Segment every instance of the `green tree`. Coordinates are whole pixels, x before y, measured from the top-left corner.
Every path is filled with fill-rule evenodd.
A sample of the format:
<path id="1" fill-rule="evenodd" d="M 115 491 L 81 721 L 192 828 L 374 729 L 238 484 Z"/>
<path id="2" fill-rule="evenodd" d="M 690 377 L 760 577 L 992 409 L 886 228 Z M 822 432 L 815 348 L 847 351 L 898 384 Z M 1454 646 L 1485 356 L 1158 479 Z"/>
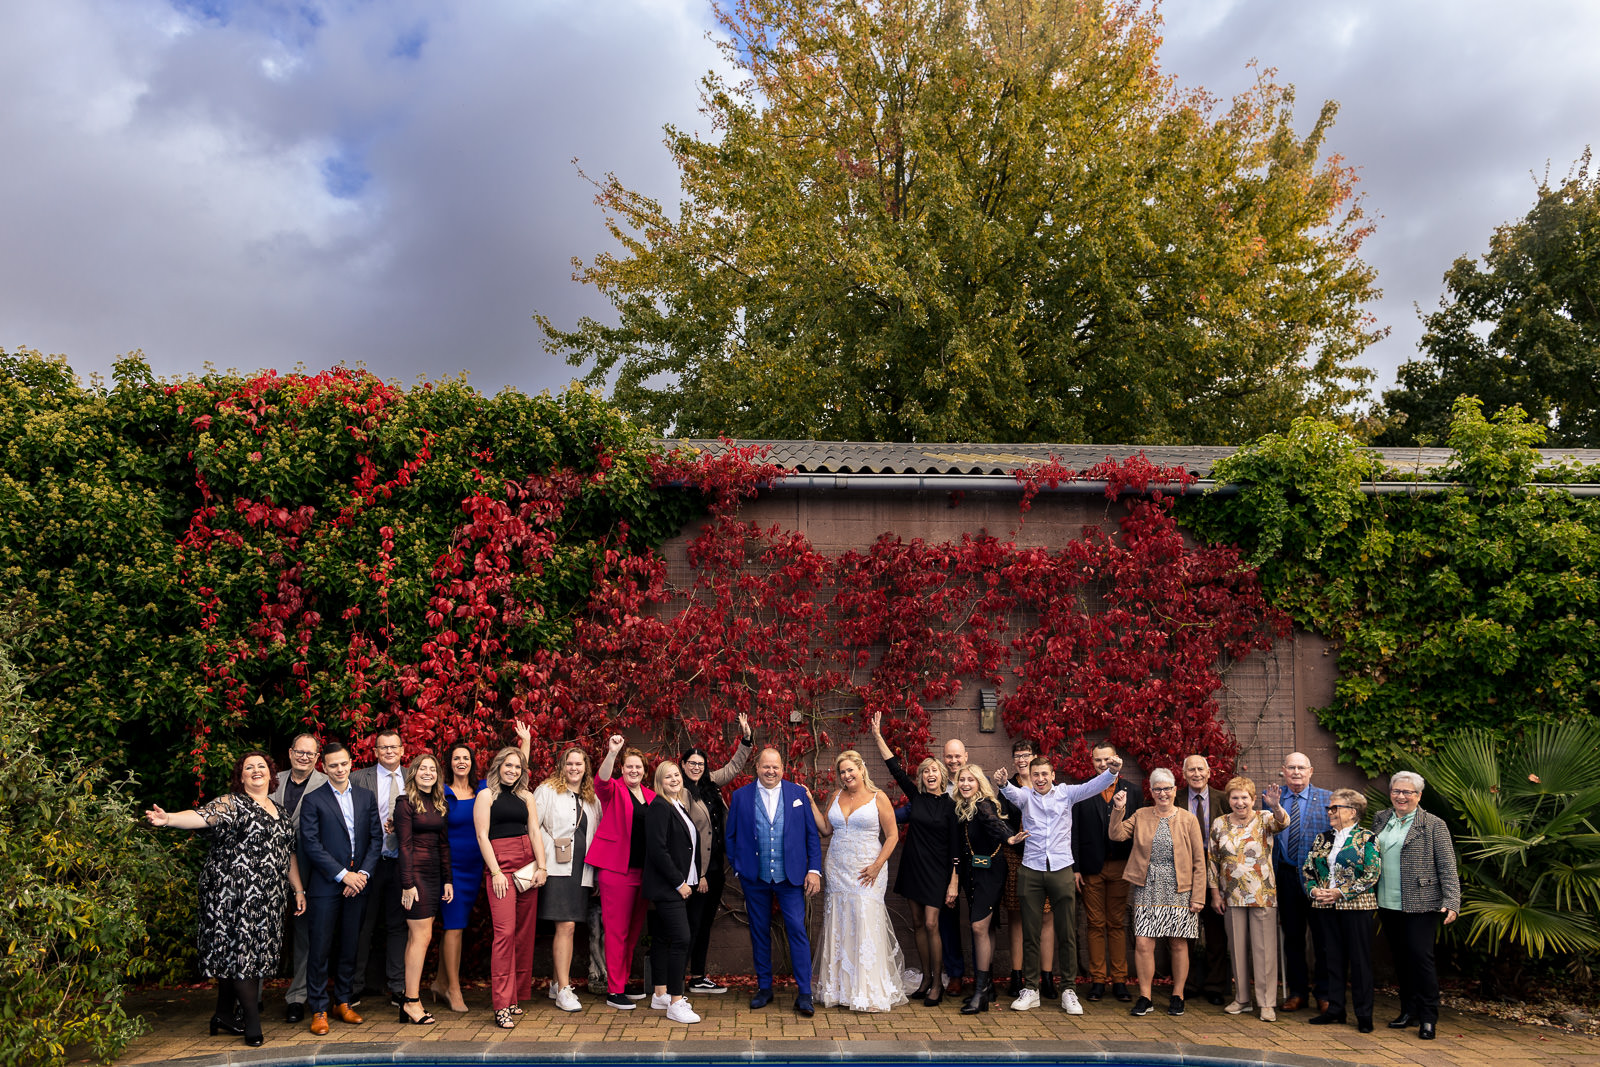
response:
<path id="1" fill-rule="evenodd" d="M 539 315 L 550 351 L 564 354 L 652 425 L 674 434 L 889 440 L 1232 442 L 1284 427 L 1298 414 L 1332 415 L 1362 396 L 1370 373 L 1353 360 L 1378 335 L 1363 304 L 1376 294 L 1373 272 L 1357 255 L 1367 231 L 1349 169 L 1323 149 L 1337 107 L 1328 102 L 1304 137 L 1293 129 L 1293 92 L 1267 75 L 1224 107 L 1203 92 L 1183 92 L 1157 68 L 1159 19 L 1144 2 L 1041 0 L 743 0 L 719 11 L 725 56 L 737 75 L 707 74 L 701 88 L 712 136 L 666 128 L 685 197 L 677 215 L 608 175 L 596 197 L 623 252 L 576 262 L 576 278 L 605 294 L 618 313 L 615 326 L 586 318 L 566 332 Z"/>
<path id="2" fill-rule="evenodd" d="M 1421 357 L 1400 367 L 1397 388 L 1383 394 L 1391 424 L 1379 442 L 1406 445 L 1423 438 L 1442 439 L 1449 428 L 1453 401 L 1460 395 L 1478 396 L 1491 411 L 1517 404 L 1548 429 L 1548 442 L 1555 446 L 1600 448 L 1600 175 L 1592 174 L 1587 151 L 1566 180 L 1554 188 L 1547 181 L 1540 186 L 1535 205 L 1523 219 L 1496 228 L 1482 261 L 1463 255 L 1443 276 L 1447 290 L 1439 309 L 1426 317 Z"/>

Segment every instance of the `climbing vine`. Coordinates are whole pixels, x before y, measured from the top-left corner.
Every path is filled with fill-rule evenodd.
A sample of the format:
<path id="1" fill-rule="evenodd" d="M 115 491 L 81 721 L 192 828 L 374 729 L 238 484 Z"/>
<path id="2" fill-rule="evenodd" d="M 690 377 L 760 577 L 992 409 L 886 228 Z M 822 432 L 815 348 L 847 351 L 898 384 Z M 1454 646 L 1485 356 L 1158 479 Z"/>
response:
<path id="1" fill-rule="evenodd" d="M 1385 773 L 1431 753 L 1462 729 L 1483 728 L 1500 738 L 1516 737 L 1531 726 L 1600 716 L 1600 621 L 1600 500 L 1537 484 L 1598 478 L 1596 471 L 1545 463 L 1537 449 L 1545 432 L 1515 407 L 1486 419 L 1476 399 L 1458 400 L 1449 440 L 1454 456 L 1448 467 L 1427 476 L 1455 484 L 1445 492 L 1365 494 L 1362 486 L 1384 474 L 1378 458 L 1333 426 L 1305 419 L 1219 463 L 1214 476 L 1238 488 L 1235 495 L 1209 497 L 1184 508 L 1183 521 L 1203 539 L 1241 545 L 1272 599 L 1302 626 L 1330 637 L 1339 649 L 1339 676 L 1333 702 L 1317 714 L 1337 738 L 1343 755 L 1371 774 Z"/>

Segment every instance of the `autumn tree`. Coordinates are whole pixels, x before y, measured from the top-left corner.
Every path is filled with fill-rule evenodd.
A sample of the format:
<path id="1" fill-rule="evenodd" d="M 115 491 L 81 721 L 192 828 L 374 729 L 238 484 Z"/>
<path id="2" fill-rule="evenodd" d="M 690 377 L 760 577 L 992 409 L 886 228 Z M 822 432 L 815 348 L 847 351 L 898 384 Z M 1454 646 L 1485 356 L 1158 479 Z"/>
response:
<path id="1" fill-rule="evenodd" d="M 887 440 L 1237 442 L 1286 425 L 1297 415 L 1338 413 L 1362 396 L 1370 373 L 1354 360 L 1377 335 L 1364 303 L 1376 295 L 1373 271 L 1357 255 L 1366 232 L 1351 170 L 1323 149 L 1337 107 L 1328 102 L 1303 136 L 1293 128 L 1293 91 L 1266 74 L 1229 104 L 1177 86 L 1157 65 L 1159 18 L 1146 3 L 1072 0 L 741 0 L 718 11 L 730 76 L 710 72 L 701 84 L 709 135 L 666 128 L 685 194 L 676 214 L 611 175 L 599 182 L 597 200 L 622 251 L 576 262 L 575 278 L 602 291 L 617 311 L 614 325 L 586 318 L 567 332 L 540 315 L 547 343 L 654 427 L 672 434 Z"/>
<path id="2" fill-rule="evenodd" d="M 1591 175 L 1587 151 L 1560 185 L 1542 182 L 1534 206 L 1524 218 L 1496 228 L 1483 259 L 1463 256 L 1443 276 L 1447 291 L 1439 309 L 1426 317 L 1420 357 L 1400 367 L 1397 388 L 1383 395 L 1391 424 L 1381 441 L 1390 444 L 1412 444 L 1423 438 L 1441 442 L 1449 432 L 1457 396 L 1477 396 L 1491 412 L 1518 405 L 1547 429 L 1547 443 L 1559 447 L 1600 447 L 1600 175 Z"/>

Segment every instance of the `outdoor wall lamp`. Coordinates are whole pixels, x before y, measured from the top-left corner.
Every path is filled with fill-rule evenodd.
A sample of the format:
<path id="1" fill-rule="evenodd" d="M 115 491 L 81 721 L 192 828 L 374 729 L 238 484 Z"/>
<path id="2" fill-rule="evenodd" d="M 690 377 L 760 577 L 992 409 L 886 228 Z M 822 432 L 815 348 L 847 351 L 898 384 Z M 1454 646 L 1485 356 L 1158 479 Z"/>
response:
<path id="1" fill-rule="evenodd" d="M 995 690 L 989 689 L 979 689 L 979 733 L 995 733 L 997 726 L 997 694 Z"/>

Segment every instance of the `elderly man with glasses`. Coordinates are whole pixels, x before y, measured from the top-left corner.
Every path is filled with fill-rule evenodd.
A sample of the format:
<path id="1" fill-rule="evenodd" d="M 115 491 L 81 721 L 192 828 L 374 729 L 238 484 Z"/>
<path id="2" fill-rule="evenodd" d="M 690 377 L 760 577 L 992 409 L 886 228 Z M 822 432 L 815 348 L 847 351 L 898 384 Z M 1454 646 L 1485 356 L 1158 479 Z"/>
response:
<path id="1" fill-rule="evenodd" d="M 1314 768 L 1305 753 L 1293 752 L 1284 758 L 1281 771 L 1282 783 L 1281 801 L 1291 820 L 1285 832 L 1276 836 L 1273 855 L 1275 880 L 1279 890 L 1278 906 L 1279 922 L 1284 941 L 1284 974 L 1288 994 L 1279 1009 L 1290 1013 L 1306 1006 L 1313 988 L 1319 1009 L 1325 1012 L 1328 998 L 1320 967 L 1313 983 L 1306 952 L 1308 926 L 1315 954 L 1320 959 L 1325 953 L 1326 925 L 1321 914 L 1314 912 L 1302 885 L 1301 870 L 1315 838 L 1330 827 L 1327 809 L 1331 799 L 1330 791 L 1310 784 Z"/>
<path id="2" fill-rule="evenodd" d="M 275 789 L 269 797 L 281 813 L 287 813 L 298 837 L 300 808 L 305 795 L 319 788 L 327 782 L 327 777 L 316 766 L 321 754 L 321 744 L 313 734 L 301 733 L 291 741 L 288 753 L 290 768 L 278 773 Z M 309 929 L 307 915 L 293 915 L 291 910 L 286 938 L 292 945 L 293 976 L 286 994 L 286 1022 L 297 1023 L 304 1020 L 306 1009 L 306 978 L 309 947 Z"/>
<path id="3" fill-rule="evenodd" d="M 1387 1025 L 1393 1030 L 1418 1026 L 1420 1039 L 1434 1039 L 1439 1007 L 1439 990 L 1434 954 L 1439 925 L 1454 922 L 1461 906 L 1461 890 L 1452 839 L 1443 820 L 1419 807 L 1425 780 L 1417 773 L 1402 771 L 1392 775 L 1389 793 L 1392 806 L 1377 813 L 1372 821 L 1382 862 L 1377 891 L 1378 915 L 1397 973 L 1401 1005 L 1400 1014 Z"/>

